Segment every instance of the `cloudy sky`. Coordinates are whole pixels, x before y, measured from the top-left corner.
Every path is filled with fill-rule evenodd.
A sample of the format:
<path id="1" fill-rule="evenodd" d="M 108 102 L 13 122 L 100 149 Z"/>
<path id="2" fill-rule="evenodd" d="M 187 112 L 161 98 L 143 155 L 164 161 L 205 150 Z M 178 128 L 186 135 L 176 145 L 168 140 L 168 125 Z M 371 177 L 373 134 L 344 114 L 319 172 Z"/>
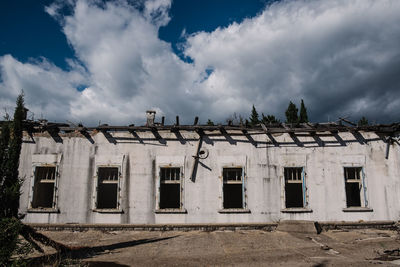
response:
<path id="1" fill-rule="evenodd" d="M 27 106 L 37 119 L 41 117 L 62 122 L 69 121 L 95 125 L 99 123 L 120 124 L 143 123 L 146 109 L 157 110 L 157 117 L 166 116 L 167 122 L 172 122 L 177 114 L 184 123 L 192 123 L 194 117 L 199 116 L 202 124 L 209 118 L 216 122 L 222 122 L 234 112 L 248 118 L 253 103 L 260 113 L 273 114 L 282 119 L 289 101 L 299 104 L 304 98 L 311 121 L 334 121 L 340 116 L 347 116 L 354 122 L 364 115 L 371 121 L 386 123 L 400 120 L 400 0 L 294 0 L 278 1 L 256 0 L 213 0 L 205 1 L 169 0 L 129 1 L 71 0 L 55 1 L 3 0 L 0 5 L 0 114 L 12 111 L 16 97 L 23 89 Z"/>

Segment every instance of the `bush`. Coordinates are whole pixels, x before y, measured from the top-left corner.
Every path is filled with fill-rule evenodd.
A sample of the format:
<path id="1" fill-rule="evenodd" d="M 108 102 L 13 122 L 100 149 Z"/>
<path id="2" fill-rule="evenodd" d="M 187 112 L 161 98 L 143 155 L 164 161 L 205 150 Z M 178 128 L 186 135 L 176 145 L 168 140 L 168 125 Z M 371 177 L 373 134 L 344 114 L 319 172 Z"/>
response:
<path id="1" fill-rule="evenodd" d="M 18 219 L 12 218 L 4 218 L 0 220 L 0 266 L 8 265 L 11 256 L 14 250 L 16 249 L 18 241 L 18 236 L 21 229 L 22 225 Z"/>

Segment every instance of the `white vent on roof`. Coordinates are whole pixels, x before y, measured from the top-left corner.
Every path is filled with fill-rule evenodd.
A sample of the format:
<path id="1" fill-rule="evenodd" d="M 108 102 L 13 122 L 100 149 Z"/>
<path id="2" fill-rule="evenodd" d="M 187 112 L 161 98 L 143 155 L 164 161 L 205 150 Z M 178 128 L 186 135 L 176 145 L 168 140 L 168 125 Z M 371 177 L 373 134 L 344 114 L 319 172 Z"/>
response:
<path id="1" fill-rule="evenodd" d="M 147 112 L 146 110 L 146 115 L 147 121 L 146 126 L 154 126 L 154 123 L 156 111 L 152 110 L 148 110 Z"/>

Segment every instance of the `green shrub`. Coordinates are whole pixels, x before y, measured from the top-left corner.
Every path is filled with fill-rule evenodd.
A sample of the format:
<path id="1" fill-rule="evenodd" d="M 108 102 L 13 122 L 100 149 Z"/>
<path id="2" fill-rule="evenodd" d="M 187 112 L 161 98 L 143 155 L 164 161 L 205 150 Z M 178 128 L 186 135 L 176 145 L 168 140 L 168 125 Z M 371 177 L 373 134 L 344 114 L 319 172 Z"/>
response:
<path id="1" fill-rule="evenodd" d="M 8 265 L 11 256 L 14 250 L 16 249 L 18 241 L 18 236 L 22 226 L 19 220 L 12 218 L 4 218 L 0 220 L 0 266 L 4 266 Z"/>

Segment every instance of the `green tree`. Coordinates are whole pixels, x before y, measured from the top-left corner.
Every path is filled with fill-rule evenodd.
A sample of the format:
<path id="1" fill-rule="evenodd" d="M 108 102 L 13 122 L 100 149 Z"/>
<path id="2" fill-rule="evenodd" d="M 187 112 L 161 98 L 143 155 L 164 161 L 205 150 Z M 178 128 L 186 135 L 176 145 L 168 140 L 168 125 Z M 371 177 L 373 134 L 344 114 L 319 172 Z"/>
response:
<path id="1" fill-rule="evenodd" d="M 13 266 L 24 265 L 22 264 L 16 264 L 15 260 L 13 265 L 9 263 L 11 256 L 16 248 L 17 248 L 19 244 L 18 235 L 21 233 L 22 225 L 17 218 L 2 218 L 0 221 L 0 266 Z"/>
<path id="2" fill-rule="evenodd" d="M 298 123 L 299 119 L 298 118 L 298 109 L 295 104 L 290 101 L 290 102 L 286 111 L 285 110 L 286 119 L 286 123 Z"/>
<path id="3" fill-rule="evenodd" d="M 8 149 L 9 147 L 10 129 L 9 125 L 10 123 L 8 116 L 5 121 L 4 120 L 1 128 L 0 139 L 0 208 L 1 206 L 0 215 L 1 217 L 5 217 L 6 213 L 2 203 L 4 203 L 6 194 L 5 193 L 4 181 L 6 176 L 7 171 L 6 167 L 8 162 Z"/>
<path id="4" fill-rule="evenodd" d="M 0 135 L 0 183 L 1 185 L 4 179 L 4 174 L 3 174 L 5 166 L 6 158 L 7 160 L 9 142 L 10 134 L 10 122 L 8 116 L 6 116 L 4 122 L 3 120 Z"/>
<path id="5" fill-rule="evenodd" d="M 363 116 L 358 122 L 358 126 L 368 126 L 369 124 L 369 123 L 366 117 Z"/>
<path id="6" fill-rule="evenodd" d="M 206 124 L 210 126 L 214 126 L 213 120 L 212 122 L 209 118 Z"/>
<path id="7" fill-rule="evenodd" d="M 229 116 L 226 120 L 227 123 L 231 122 L 234 125 L 243 125 L 245 120 L 242 116 L 241 114 L 237 115 L 235 111 L 231 116 Z"/>
<path id="8" fill-rule="evenodd" d="M 262 120 L 261 120 L 263 124 L 275 124 L 280 123 L 280 120 L 278 119 L 273 115 L 269 115 L 265 116 L 262 112 Z"/>
<path id="9" fill-rule="evenodd" d="M 18 172 L 19 162 L 22 140 L 23 123 L 25 111 L 23 94 L 22 93 L 18 96 L 13 120 L 11 124 L 11 129 L 7 129 L 7 123 L 3 124 L 1 138 L 1 146 L 6 148 L 3 152 L 1 161 L 2 169 L 1 173 L 2 177 L 1 182 L 1 200 L 0 207 L 2 216 L 10 218 L 13 217 L 17 218 L 18 216 L 19 201 L 21 181 Z M 9 137 L 5 137 L 9 131 Z M 4 144 L 8 139 L 8 145 Z"/>
<path id="10" fill-rule="evenodd" d="M 254 105 L 252 107 L 251 116 L 249 118 L 250 124 L 251 126 L 255 126 L 260 123 L 258 112 L 257 113 L 256 109 Z"/>
<path id="11" fill-rule="evenodd" d="M 10 187 L 8 191 L 10 195 L 9 204 L 8 217 L 18 217 L 18 213 L 20 192 L 21 181 L 19 178 L 19 171 L 18 173 L 20 155 L 22 142 L 23 128 L 23 123 L 25 112 L 24 101 L 24 97 L 22 93 L 17 97 L 17 105 L 15 111 L 12 125 L 12 129 L 9 148 L 8 165 L 8 178 L 10 179 L 5 179 L 5 183 Z"/>
<path id="12" fill-rule="evenodd" d="M 308 119 L 307 110 L 304 104 L 304 102 L 302 98 L 301 100 L 301 104 L 299 116 L 299 122 L 301 123 L 305 123 L 309 121 Z"/>
<path id="13" fill-rule="evenodd" d="M 17 105 L 14 114 L 13 122 L 10 122 L 7 116 L 6 119 L 2 124 L 0 138 L 0 224 L 0 266 L 5 266 L 10 264 L 9 260 L 14 250 L 19 245 L 18 236 L 22 230 L 22 225 L 18 219 L 18 212 L 20 192 L 21 183 L 18 172 L 19 162 L 22 140 L 23 121 L 25 118 L 25 112 L 23 94 L 21 93 L 17 99 Z"/>

